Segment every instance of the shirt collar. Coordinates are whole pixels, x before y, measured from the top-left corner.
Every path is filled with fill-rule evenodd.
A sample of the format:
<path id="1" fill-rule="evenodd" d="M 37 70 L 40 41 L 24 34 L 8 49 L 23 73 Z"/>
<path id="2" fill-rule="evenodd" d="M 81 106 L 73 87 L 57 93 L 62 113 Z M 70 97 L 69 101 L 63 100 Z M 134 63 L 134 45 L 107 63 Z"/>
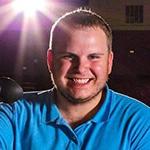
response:
<path id="1" fill-rule="evenodd" d="M 55 103 L 54 104 L 56 90 L 55 89 L 54 87 L 51 91 L 50 89 L 49 92 L 48 91 L 45 97 L 46 98 L 41 100 L 44 101 L 42 105 L 41 113 L 42 117 L 42 123 L 46 123 L 46 124 L 50 122 L 56 122 L 60 119 L 62 118 L 62 117 Z"/>
<path id="2" fill-rule="evenodd" d="M 93 117 L 90 121 L 95 123 L 106 122 L 109 118 L 111 103 L 111 99 L 110 101 L 111 94 L 110 90 L 107 84 L 105 87 L 105 92 L 106 90 L 105 95 L 103 102 L 98 111 Z"/>
<path id="3" fill-rule="evenodd" d="M 61 123 L 63 119 L 55 103 L 54 104 L 55 93 L 55 89 L 51 90 L 50 90 L 46 97 L 47 100 L 45 104 L 43 104 L 44 106 L 42 112 L 42 122 L 45 123 L 56 122 L 60 122 L 61 120 Z M 95 123 L 104 122 L 108 120 L 109 118 L 110 109 L 111 103 L 110 96 L 111 98 L 111 93 L 109 88 L 106 84 L 105 91 L 106 89 L 105 96 L 103 103 L 100 107 L 98 111 L 93 117 L 94 118 L 90 118 L 92 119 L 87 122 L 89 122 L 90 121 Z"/>

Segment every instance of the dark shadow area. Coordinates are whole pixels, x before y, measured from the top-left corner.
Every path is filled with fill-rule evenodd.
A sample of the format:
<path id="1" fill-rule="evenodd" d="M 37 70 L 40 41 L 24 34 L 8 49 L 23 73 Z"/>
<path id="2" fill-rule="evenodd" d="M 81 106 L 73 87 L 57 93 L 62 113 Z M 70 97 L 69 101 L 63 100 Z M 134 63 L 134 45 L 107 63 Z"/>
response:
<path id="1" fill-rule="evenodd" d="M 150 93 L 150 60 L 149 62 L 150 56 L 150 31 L 113 31 L 114 38 L 113 41 L 113 50 L 115 54 L 114 65 L 113 71 L 110 77 L 109 82 L 110 87 L 115 90 L 133 97 L 137 98 L 150 106 L 150 99 L 149 101 Z M 27 33 L 26 44 L 22 50 L 20 47 L 20 43 L 21 35 L 20 31 L 14 31 L 4 31 L 0 33 L 0 77 L 5 76 L 10 77 L 14 79 L 23 87 L 24 91 L 37 90 L 44 90 L 52 87 L 52 82 L 51 82 L 49 73 L 47 69 L 46 58 L 46 54 L 48 46 L 49 41 L 49 31 L 42 31 L 42 41 L 38 42 L 35 36 L 32 32 Z"/>

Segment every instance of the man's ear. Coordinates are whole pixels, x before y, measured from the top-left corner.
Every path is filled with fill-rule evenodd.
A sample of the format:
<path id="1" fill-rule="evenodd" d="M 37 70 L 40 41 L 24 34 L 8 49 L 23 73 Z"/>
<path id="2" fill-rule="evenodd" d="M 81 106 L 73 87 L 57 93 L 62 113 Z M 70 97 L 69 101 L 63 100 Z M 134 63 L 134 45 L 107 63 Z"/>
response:
<path id="1" fill-rule="evenodd" d="M 113 62 L 113 58 L 114 56 L 113 51 L 111 51 L 109 52 L 109 56 L 108 60 L 109 58 L 108 63 L 108 74 L 110 74 L 112 70 Z"/>
<path id="2" fill-rule="evenodd" d="M 49 71 L 52 69 L 53 59 L 53 54 L 52 50 L 48 49 L 47 52 L 47 63 Z"/>

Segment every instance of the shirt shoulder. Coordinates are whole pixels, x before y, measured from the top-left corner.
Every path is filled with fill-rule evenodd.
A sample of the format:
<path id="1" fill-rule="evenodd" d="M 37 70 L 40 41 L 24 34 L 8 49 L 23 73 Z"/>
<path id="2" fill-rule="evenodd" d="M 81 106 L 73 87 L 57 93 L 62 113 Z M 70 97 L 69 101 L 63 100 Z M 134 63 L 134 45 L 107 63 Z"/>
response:
<path id="1" fill-rule="evenodd" d="M 19 121 L 24 121 L 24 122 L 28 120 L 29 118 L 31 121 L 32 117 L 40 116 L 38 117 L 42 116 L 42 114 L 49 110 L 52 102 L 53 100 L 53 91 L 51 88 L 50 90 L 42 91 L 25 92 L 22 99 L 20 99 L 15 102 L 11 104 L 1 103 L 0 106 L 0 115 L 1 115 L 6 118 L 10 118 L 8 119 L 12 121 L 10 122 L 15 122 L 15 124 L 19 123 Z"/>
<path id="2" fill-rule="evenodd" d="M 113 121 L 115 125 L 118 126 L 118 133 L 120 128 L 121 133 L 123 133 L 125 132 L 130 140 L 130 146 L 134 149 L 149 149 L 150 143 L 149 139 L 150 135 L 150 107 L 146 105 L 138 100 L 134 98 L 109 90 L 109 99 L 111 102 L 110 112 L 109 117 L 112 123 Z"/>
<path id="3" fill-rule="evenodd" d="M 111 101 L 114 106 L 117 106 L 115 105 L 125 108 L 132 108 L 133 110 L 136 109 L 140 109 L 144 111 L 148 111 L 150 114 L 150 107 L 139 100 L 134 98 L 121 93 L 116 92 L 112 90 L 109 90 L 110 94 Z"/>
<path id="4" fill-rule="evenodd" d="M 144 125 L 145 122 L 150 128 L 150 107 L 142 102 L 136 99 L 126 95 L 116 92 L 112 90 L 109 90 L 109 98 L 111 102 L 110 113 L 110 115 L 116 114 L 119 118 L 119 116 L 128 121 L 129 120 L 133 120 L 139 122 L 140 122 Z"/>

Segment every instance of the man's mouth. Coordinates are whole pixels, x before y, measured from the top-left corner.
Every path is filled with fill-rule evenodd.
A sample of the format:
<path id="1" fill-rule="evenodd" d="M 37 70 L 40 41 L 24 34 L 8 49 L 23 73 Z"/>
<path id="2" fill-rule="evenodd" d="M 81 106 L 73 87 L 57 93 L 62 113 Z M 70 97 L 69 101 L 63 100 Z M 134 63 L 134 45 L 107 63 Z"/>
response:
<path id="1" fill-rule="evenodd" d="M 88 78 L 83 78 L 85 79 L 81 78 L 68 78 L 76 84 L 86 84 L 92 79 Z"/>

